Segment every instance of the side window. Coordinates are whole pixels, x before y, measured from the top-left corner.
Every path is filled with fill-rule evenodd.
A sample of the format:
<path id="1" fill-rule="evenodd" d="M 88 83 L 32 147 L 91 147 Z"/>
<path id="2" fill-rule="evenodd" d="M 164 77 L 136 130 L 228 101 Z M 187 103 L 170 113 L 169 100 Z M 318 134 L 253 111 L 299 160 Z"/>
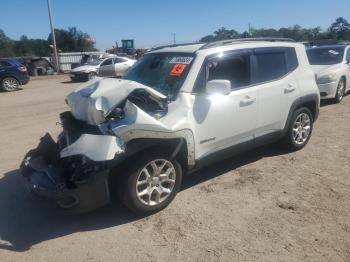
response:
<path id="1" fill-rule="evenodd" d="M 112 65 L 112 59 L 108 59 L 104 61 L 101 65 L 101 66 Z"/>
<path id="2" fill-rule="evenodd" d="M 235 55 L 212 60 L 208 62 L 207 71 L 207 81 L 214 80 L 230 80 L 232 89 L 239 88 L 250 85 L 251 83 L 251 73 L 250 58 L 250 54 L 238 54 L 240 55 Z"/>
<path id="3" fill-rule="evenodd" d="M 114 62 L 115 64 L 118 63 L 122 63 L 128 61 L 126 59 L 120 58 L 114 58 Z"/>
<path id="4" fill-rule="evenodd" d="M 298 61 L 295 49 L 293 48 L 286 48 L 287 62 L 288 72 L 294 71 L 298 66 Z"/>
<path id="5" fill-rule="evenodd" d="M 277 79 L 282 77 L 287 74 L 286 52 L 278 49 L 276 51 L 272 49 L 273 50 L 259 51 L 256 54 L 256 66 L 257 66 L 255 74 L 255 82 L 258 83 L 265 82 Z"/>

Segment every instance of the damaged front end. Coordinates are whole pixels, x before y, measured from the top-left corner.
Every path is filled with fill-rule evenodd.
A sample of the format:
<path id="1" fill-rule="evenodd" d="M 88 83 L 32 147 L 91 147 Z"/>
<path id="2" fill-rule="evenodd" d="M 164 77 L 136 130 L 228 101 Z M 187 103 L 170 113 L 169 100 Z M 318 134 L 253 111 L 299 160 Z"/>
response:
<path id="1" fill-rule="evenodd" d="M 111 169 L 116 170 L 118 165 L 126 159 L 142 151 L 168 141 L 171 142 L 170 156 L 174 158 L 185 140 L 188 153 L 188 165 L 194 166 L 194 142 L 191 130 L 175 130 L 168 124 L 162 123 L 168 112 L 168 98 L 154 89 L 130 80 L 120 80 L 106 78 L 88 82 L 67 96 L 66 102 L 71 110 L 60 114 L 63 131 L 58 137 L 57 144 L 48 133 L 42 138 L 37 148 L 28 152 L 21 165 L 21 170 L 28 183 L 28 188 L 37 195 L 54 199 L 60 207 L 77 212 L 87 212 L 110 202 L 109 187 L 109 175 Z"/>
<path id="2" fill-rule="evenodd" d="M 65 112 L 60 115 L 64 131 L 59 135 L 57 144 L 48 133 L 41 138 L 38 146 L 27 153 L 20 167 L 22 175 L 26 178 L 27 184 L 29 190 L 39 196 L 54 199 L 60 207 L 77 213 L 89 211 L 108 203 L 110 199 L 108 184 L 108 175 L 116 154 L 122 154 L 124 151 L 124 144 L 115 136 L 103 135 L 96 127 L 88 125 L 78 120 L 74 119 L 70 112 Z"/>

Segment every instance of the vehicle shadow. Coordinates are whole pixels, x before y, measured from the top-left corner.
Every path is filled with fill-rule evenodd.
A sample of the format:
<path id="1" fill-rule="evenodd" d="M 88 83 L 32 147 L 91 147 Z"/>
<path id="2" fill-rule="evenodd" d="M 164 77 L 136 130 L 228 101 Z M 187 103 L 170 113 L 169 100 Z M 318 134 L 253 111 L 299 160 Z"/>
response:
<path id="1" fill-rule="evenodd" d="M 77 83 L 71 80 L 65 80 L 67 81 L 62 81 L 61 84 L 68 84 Z"/>
<path id="2" fill-rule="evenodd" d="M 18 170 L 14 170 L 5 174 L 0 180 L 0 248 L 17 252 L 23 252 L 31 248 L 31 246 L 44 241 L 72 234 L 76 232 L 95 230 L 118 226 L 140 219 L 141 217 L 130 212 L 120 204 L 111 205 L 101 208 L 90 213 L 78 215 L 69 215 L 65 213 L 57 207 L 51 202 L 37 197 L 28 193 L 24 185 L 23 180 Z M 274 146 L 268 146 L 228 159 L 216 164 L 200 170 L 190 175 L 185 178 L 182 190 L 184 190 L 221 175 L 229 171 L 256 161 L 265 157 L 287 153 Z"/>
<path id="3" fill-rule="evenodd" d="M 333 100 L 329 99 L 330 100 L 321 100 L 320 105 L 320 107 L 329 106 L 330 105 L 334 105 L 335 104 Z"/>

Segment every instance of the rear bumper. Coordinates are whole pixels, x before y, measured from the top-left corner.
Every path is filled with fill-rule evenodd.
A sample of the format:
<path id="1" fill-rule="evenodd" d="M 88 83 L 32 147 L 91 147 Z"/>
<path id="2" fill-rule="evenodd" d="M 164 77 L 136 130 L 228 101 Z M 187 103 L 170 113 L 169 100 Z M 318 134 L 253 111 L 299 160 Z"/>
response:
<path id="1" fill-rule="evenodd" d="M 108 183 L 109 169 L 105 168 L 101 165 L 91 163 L 78 167 L 74 170 L 68 168 L 67 160 L 62 160 L 59 155 L 59 148 L 48 133 L 41 140 L 37 148 L 28 152 L 23 161 L 20 167 L 21 173 L 25 179 L 28 189 L 36 195 L 54 200 L 60 207 L 75 213 L 87 212 L 107 204 L 110 200 Z"/>

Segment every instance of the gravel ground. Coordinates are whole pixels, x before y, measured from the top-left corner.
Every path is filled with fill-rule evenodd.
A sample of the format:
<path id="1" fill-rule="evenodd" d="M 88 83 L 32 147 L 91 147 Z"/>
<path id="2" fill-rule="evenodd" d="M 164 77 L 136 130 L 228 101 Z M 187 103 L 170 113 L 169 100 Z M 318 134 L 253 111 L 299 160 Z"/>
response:
<path id="1" fill-rule="evenodd" d="M 298 152 L 285 154 L 273 146 L 264 147 L 220 163 L 185 178 L 183 189 L 170 206 L 161 212 L 145 218 L 136 217 L 121 206 L 108 206 L 84 215 L 65 215 L 51 203 L 27 193 L 18 171 L 19 164 L 25 153 L 37 145 L 39 138 L 47 131 L 55 137 L 61 129 L 56 125 L 58 114 L 67 108 L 63 98 L 78 85 L 70 83 L 67 76 L 54 76 L 49 78 L 35 78 L 20 91 L 9 93 L 0 93 L 0 135 L 1 139 L 0 158 L 0 261 L 193 261 L 350 261 L 350 95 L 339 105 L 327 104 L 323 105 L 310 142 L 306 148 Z"/>

